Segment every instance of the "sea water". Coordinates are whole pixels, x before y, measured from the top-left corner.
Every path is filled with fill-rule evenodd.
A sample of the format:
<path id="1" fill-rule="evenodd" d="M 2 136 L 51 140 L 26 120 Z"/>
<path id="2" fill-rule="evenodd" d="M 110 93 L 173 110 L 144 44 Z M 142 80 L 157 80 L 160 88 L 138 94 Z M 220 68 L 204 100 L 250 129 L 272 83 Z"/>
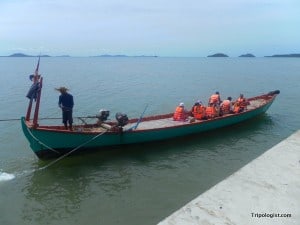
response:
<path id="1" fill-rule="evenodd" d="M 41 161 L 33 154 L 21 130 L 20 121 L 13 120 L 25 115 L 28 103 L 26 96 L 31 84 L 28 76 L 34 72 L 37 62 L 37 58 L 12 58 L 0 57 L 0 102 L 1 106 L 0 120 L 9 120 L 0 122 L 0 224 L 106 224 L 148 225 L 157 223 L 174 211 L 228 176 L 300 128 L 299 85 L 300 58 L 177 58 L 119 57 L 105 58 L 101 57 L 81 58 L 41 58 L 40 72 L 44 78 L 40 113 L 40 117 L 60 117 L 61 113 L 58 107 L 58 93 L 54 88 L 62 86 L 68 87 L 75 100 L 74 117 L 96 115 L 100 109 L 104 108 L 110 111 L 110 118 L 114 120 L 114 115 L 118 112 L 126 113 L 129 118 L 139 117 L 148 104 L 145 115 L 173 112 L 178 103 L 183 102 L 190 109 L 195 101 L 200 100 L 205 104 L 212 93 L 219 90 L 222 100 L 230 96 L 235 100 L 241 92 L 247 97 L 258 95 L 279 89 L 281 92 L 267 113 L 244 123 L 206 133 L 155 143 L 113 148 L 109 151 L 78 155 L 67 157 L 44 170 L 40 170 L 52 161 Z M 61 123 L 61 120 L 53 121 L 40 120 L 40 123 Z M 83 122 L 75 119 L 75 123 L 79 124 Z"/>

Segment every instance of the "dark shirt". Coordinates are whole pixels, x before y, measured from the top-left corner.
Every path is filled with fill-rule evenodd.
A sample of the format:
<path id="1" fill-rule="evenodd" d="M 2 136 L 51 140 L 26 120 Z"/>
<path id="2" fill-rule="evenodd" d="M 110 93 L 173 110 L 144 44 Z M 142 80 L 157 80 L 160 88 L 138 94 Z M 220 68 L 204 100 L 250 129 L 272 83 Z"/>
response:
<path id="1" fill-rule="evenodd" d="M 68 93 L 64 93 L 59 96 L 59 100 L 58 105 L 64 110 L 72 110 L 72 109 L 74 105 L 73 97 L 72 95 Z"/>

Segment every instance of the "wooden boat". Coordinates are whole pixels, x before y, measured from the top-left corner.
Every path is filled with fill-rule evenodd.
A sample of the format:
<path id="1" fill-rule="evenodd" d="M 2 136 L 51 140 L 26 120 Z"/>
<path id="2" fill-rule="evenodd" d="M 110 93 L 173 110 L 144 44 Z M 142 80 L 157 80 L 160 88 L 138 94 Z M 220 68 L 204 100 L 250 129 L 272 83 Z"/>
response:
<path id="1" fill-rule="evenodd" d="M 234 114 L 229 114 L 206 120 L 197 120 L 173 121 L 173 113 L 144 117 L 143 114 L 138 118 L 128 120 L 128 123 L 120 124 L 120 121 L 105 122 L 79 125 L 75 125 L 72 130 L 66 130 L 64 126 L 57 125 L 45 126 L 38 124 L 38 118 L 39 106 L 41 94 L 43 78 L 38 76 L 34 81 L 34 84 L 38 84 L 39 88 L 37 92 L 36 102 L 31 98 L 29 104 L 26 117 L 21 117 L 21 122 L 23 131 L 30 144 L 32 150 L 41 159 L 52 157 L 61 157 L 62 155 L 71 153 L 78 150 L 83 151 L 90 149 L 100 150 L 111 146 L 132 144 L 169 139 L 202 132 L 223 127 L 242 122 L 266 112 L 280 92 L 278 90 L 269 92 L 269 93 L 247 99 L 249 103 L 246 110 L 240 113 Z M 29 119 L 33 104 L 35 104 L 35 109 L 33 119 Z"/>

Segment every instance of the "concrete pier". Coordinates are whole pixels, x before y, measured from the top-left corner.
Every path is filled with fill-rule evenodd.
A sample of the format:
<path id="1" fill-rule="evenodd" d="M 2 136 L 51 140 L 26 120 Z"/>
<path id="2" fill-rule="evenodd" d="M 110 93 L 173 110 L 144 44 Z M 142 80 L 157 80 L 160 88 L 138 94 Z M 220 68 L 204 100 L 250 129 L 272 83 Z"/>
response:
<path id="1" fill-rule="evenodd" d="M 300 129 L 298 131 L 263 154 L 230 176 L 199 196 L 177 211 L 159 223 L 159 225 L 192 225 L 196 224 L 205 225 L 275 225 L 300 225 Z"/>

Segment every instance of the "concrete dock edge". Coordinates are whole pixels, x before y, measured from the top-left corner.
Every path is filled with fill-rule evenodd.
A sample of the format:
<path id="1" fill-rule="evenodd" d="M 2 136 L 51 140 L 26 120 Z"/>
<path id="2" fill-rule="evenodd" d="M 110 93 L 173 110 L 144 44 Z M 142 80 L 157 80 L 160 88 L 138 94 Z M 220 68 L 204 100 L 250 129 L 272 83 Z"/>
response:
<path id="1" fill-rule="evenodd" d="M 230 176 L 196 198 L 168 217 L 161 221 L 158 225 L 190 225 L 194 224 L 207 225 L 262 225 L 275 225 L 279 224 L 292 225 L 300 225 L 300 129 L 289 137 L 273 147 L 257 158 Z"/>

